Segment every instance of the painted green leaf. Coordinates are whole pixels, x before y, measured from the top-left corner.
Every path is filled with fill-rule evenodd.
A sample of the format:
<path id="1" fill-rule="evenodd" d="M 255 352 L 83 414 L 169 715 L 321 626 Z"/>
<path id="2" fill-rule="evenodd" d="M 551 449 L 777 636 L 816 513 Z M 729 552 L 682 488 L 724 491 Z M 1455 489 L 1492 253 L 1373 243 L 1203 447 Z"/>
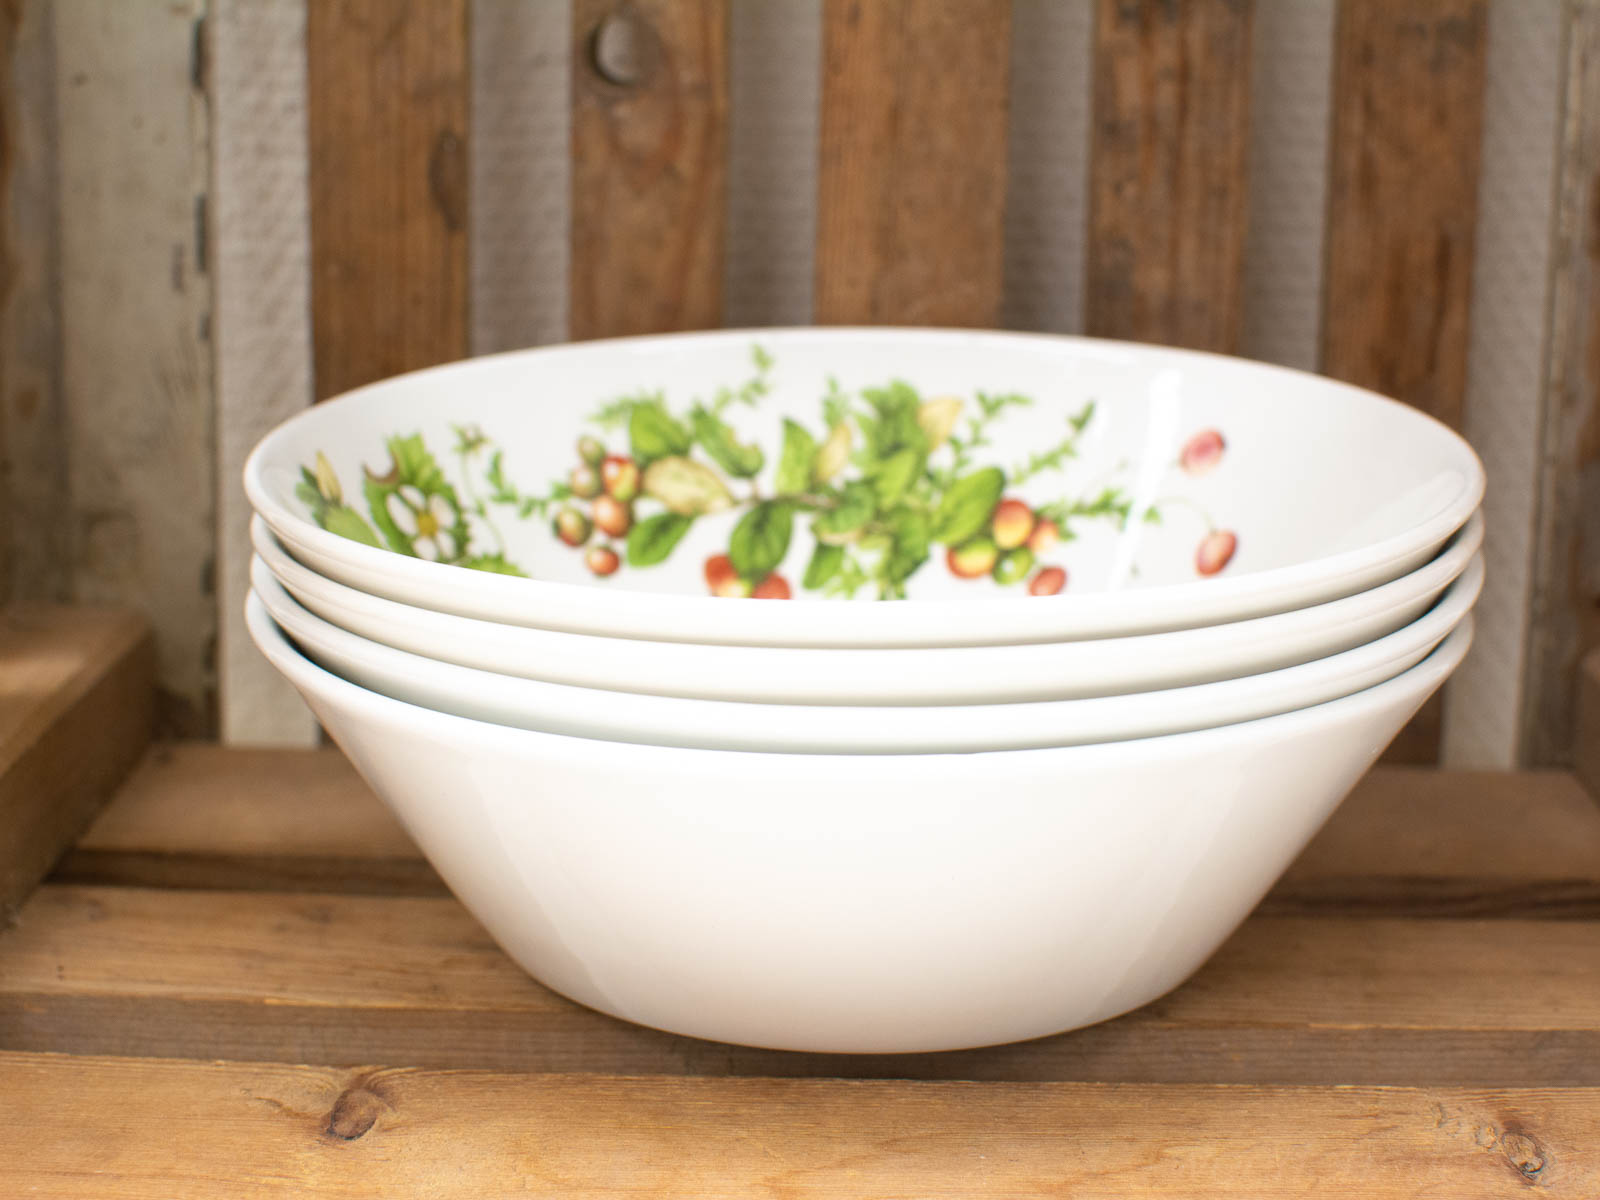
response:
<path id="1" fill-rule="evenodd" d="M 669 456 L 688 454 L 691 444 L 690 435 L 681 424 L 669 415 L 664 407 L 657 403 L 642 403 L 633 408 L 629 421 L 629 436 L 634 457 L 643 463 Z"/>
<path id="2" fill-rule="evenodd" d="M 781 495 L 795 495 L 805 492 L 810 484 L 812 471 L 817 454 L 817 445 L 815 440 L 805 428 L 787 417 L 784 421 L 784 434 L 775 483 L 776 490 Z"/>
<path id="3" fill-rule="evenodd" d="M 803 581 L 803 588 L 810 590 L 821 589 L 839 573 L 845 554 L 844 547 L 818 542 L 808 563 Z"/>
<path id="4" fill-rule="evenodd" d="M 671 511 L 682 515 L 695 516 L 727 508 L 733 504 L 733 498 L 725 483 L 710 467 L 685 457 L 675 455 L 655 460 L 647 467 L 642 478 L 642 488 L 645 494 L 657 499 Z"/>
<path id="5" fill-rule="evenodd" d="M 670 512 L 650 517 L 636 524 L 630 531 L 627 538 L 627 558 L 630 566 L 643 567 L 655 565 L 666 559 L 693 524 L 693 517 L 682 514 Z"/>
<path id="6" fill-rule="evenodd" d="M 348 539 L 381 548 L 381 542 L 371 526 L 353 509 L 346 505 L 328 505 L 319 518 L 319 524 L 328 531 Z"/>
<path id="7" fill-rule="evenodd" d="M 459 565 L 471 569 L 498 574 L 525 577 L 526 573 L 499 553 L 477 555 L 464 559 Z"/>
<path id="8" fill-rule="evenodd" d="M 729 556 L 736 571 L 746 579 L 759 580 L 775 569 L 785 558 L 792 538 L 793 508 L 788 503 L 768 501 L 753 507 L 734 528 L 729 543 Z"/>
<path id="9" fill-rule="evenodd" d="M 948 545 L 958 544 L 979 531 L 988 520 L 998 502 L 1005 483 L 1004 473 L 998 467 L 987 467 L 971 473 L 955 481 L 942 499 L 932 526 L 932 538 Z"/>
<path id="10" fill-rule="evenodd" d="M 876 510 L 876 495 L 871 485 L 858 481 L 846 485 L 837 507 L 821 514 L 813 524 L 813 529 L 819 539 L 834 545 L 854 537 L 871 518 Z"/>
<path id="11" fill-rule="evenodd" d="M 885 506 L 893 505 L 904 495 L 922 468 L 926 458 L 920 450 L 907 446 L 879 463 L 873 473 L 873 484 L 880 503 Z"/>
<path id="12" fill-rule="evenodd" d="M 748 478 L 757 474 L 765 463 L 765 456 L 758 445 L 738 443 L 731 428 L 717 416 L 701 407 L 696 407 L 690 415 L 694 435 L 709 456 L 731 475 L 738 478 Z"/>
<path id="13" fill-rule="evenodd" d="M 926 513 L 910 506 L 901 506 L 889 514 L 885 521 L 892 539 L 883 563 L 884 576 L 894 584 L 901 584 L 912 576 L 928 559 L 931 541 L 931 523 Z"/>

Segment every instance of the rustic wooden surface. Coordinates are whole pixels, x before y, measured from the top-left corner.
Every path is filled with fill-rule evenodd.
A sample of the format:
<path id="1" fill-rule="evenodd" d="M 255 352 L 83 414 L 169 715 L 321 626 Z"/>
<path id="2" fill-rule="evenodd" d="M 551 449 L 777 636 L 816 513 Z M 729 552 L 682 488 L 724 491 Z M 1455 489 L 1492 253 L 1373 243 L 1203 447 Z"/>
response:
<path id="1" fill-rule="evenodd" d="M 154 650 L 148 626 L 140 618 L 118 610 L 37 608 L 12 610 L 0 615 L 0 659 L 5 687 L 0 692 L 0 925 L 5 922 L 66 848 L 79 837 L 146 748 L 154 721 Z"/>
<path id="2" fill-rule="evenodd" d="M 324 397 L 411 369 L 463 357 L 467 352 L 468 61 L 466 0 L 394 5 L 390 0 L 308 0 L 306 40 L 314 350 L 317 396 Z"/>
<path id="3" fill-rule="evenodd" d="M 643 1194 L 960 1194 L 1299 1195 L 1318 1189 L 1356 1195 L 1491 1194 L 1536 1184 L 1556 1195 L 1593 1196 L 1600 1170 L 1600 808 L 1566 773 L 1474 774 L 1382 767 L 1365 781 L 1262 907 L 1192 981 L 1143 1010 L 1077 1033 L 984 1051 L 912 1056 L 813 1056 L 744 1049 L 662 1034 L 600 1016 L 550 993 L 513 966 L 453 898 L 432 891 L 414 848 L 336 753 L 167 746 L 153 751 L 60 871 L 0 934 L 0 1117 L 21 1153 L 0 1169 L 12 1189 L 101 1196 L 390 1194 L 423 1169 L 435 1194 L 492 1194 L 529 1187 Z M 118 1096 L 116 1121 L 82 1119 L 83 1105 Z M 1115 1153 L 1084 1155 L 1080 1124 L 1095 1140 Z M 173 1127 L 205 1127 L 207 1137 L 171 1139 Z"/>
<path id="4" fill-rule="evenodd" d="M 1596 803 L 1600 805 L 1600 649 L 1586 656 L 1579 673 L 1575 728 L 1574 757 L 1577 778 L 1586 786 Z"/>
<path id="5" fill-rule="evenodd" d="M 175 736 L 206 737 L 215 733 L 215 493 L 211 349 L 207 339 L 212 294 L 202 235 L 208 123 L 195 62 L 197 0 L 136 0 L 110 5 L 97 0 L 53 0 L 56 168 L 59 191 L 59 344 L 68 522 L 67 546 L 70 599 L 76 603 L 127 606 L 144 614 L 157 635 L 163 724 Z"/>
<path id="6" fill-rule="evenodd" d="M 55 65 L 52 12 L 42 0 L 18 0 L 0 7 L 0 465 L 6 485 L 0 524 L 0 602 L 49 603 L 66 599 L 70 503 L 68 498 L 59 352 L 59 297 L 55 274 L 59 249 L 59 206 L 55 154 Z"/>
<path id="7" fill-rule="evenodd" d="M 727 133 L 727 0 L 643 0 L 621 5 L 609 0 L 574 0 L 571 51 L 573 165 L 571 210 L 570 335 L 573 339 L 713 327 L 721 324 Z"/>
<path id="8" fill-rule="evenodd" d="M 1086 320 L 1092 334 L 1225 351 L 1236 349 L 1240 334 L 1243 249 L 1247 219 L 1247 154 L 1249 143 L 1250 53 L 1253 4 L 1249 2 L 1131 5 L 1118 0 L 1102 0 L 1098 7 Z"/>
<path id="9" fill-rule="evenodd" d="M 1565 127 L 1562 134 L 1562 168 L 1557 191 L 1554 252 L 1555 276 L 1550 318 L 1547 384 L 1540 441 L 1542 465 L 1534 560 L 1528 673 L 1523 691 L 1523 742 L 1529 762 L 1564 763 L 1573 760 L 1575 680 L 1583 654 L 1600 647 L 1600 336 L 1595 332 L 1600 321 L 1600 4 L 1573 5 L 1567 43 Z"/>
<path id="10" fill-rule="evenodd" d="M 744 1079 L 645 1079 L 538 1077 L 476 1073 L 0 1055 L 0 1118 L 23 1155 L 8 1173 L 17 1191 L 91 1197 L 339 1195 L 343 1197 L 511 1195 L 859 1197 L 893 1195 L 1296 1197 L 1320 1193 L 1376 1197 L 1523 1195 L 1532 1184 L 1551 1196 L 1588 1200 L 1600 1186 L 1600 1092 L 1593 1089 L 1303 1089 Z M 114 1105 L 115 1120 L 81 1119 Z"/>
<path id="11" fill-rule="evenodd" d="M 1337 19 L 1321 369 L 1328 374 L 1406 401 L 1459 428 L 1465 386 L 1485 59 L 1485 0 L 1343 0 Z M 1425 763 L 1438 759 L 1444 698 L 1436 695 L 1390 747 L 1386 761 Z"/>
<path id="12" fill-rule="evenodd" d="M 826 0 L 824 7 L 822 98 L 814 319 L 823 324 L 849 323 L 990 326 L 1000 318 L 1006 185 L 1009 4 L 1006 0 Z"/>

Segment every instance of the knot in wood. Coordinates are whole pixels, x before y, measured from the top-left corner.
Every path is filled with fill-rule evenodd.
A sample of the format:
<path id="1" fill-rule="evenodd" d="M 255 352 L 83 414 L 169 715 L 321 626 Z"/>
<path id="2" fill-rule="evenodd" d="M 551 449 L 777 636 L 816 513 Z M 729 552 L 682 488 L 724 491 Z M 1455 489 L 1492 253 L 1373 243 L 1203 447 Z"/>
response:
<path id="1" fill-rule="evenodd" d="M 1536 1140 L 1522 1133 L 1507 1131 L 1500 1137 L 1500 1148 L 1512 1166 L 1527 1180 L 1536 1181 L 1546 1166 L 1546 1158 Z"/>
<path id="2" fill-rule="evenodd" d="M 362 1137 L 372 1128 L 380 1114 L 387 1106 L 381 1097 L 359 1082 L 345 1089 L 336 1100 L 328 1117 L 326 1133 L 329 1137 L 345 1141 L 353 1141 Z"/>
<path id="3" fill-rule="evenodd" d="M 609 11 L 596 28 L 590 43 L 590 56 L 595 71 L 607 82 L 617 87 L 634 88 L 645 83 L 652 71 L 657 55 L 655 34 L 647 22 L 630 5 L 622 4 Z"/>

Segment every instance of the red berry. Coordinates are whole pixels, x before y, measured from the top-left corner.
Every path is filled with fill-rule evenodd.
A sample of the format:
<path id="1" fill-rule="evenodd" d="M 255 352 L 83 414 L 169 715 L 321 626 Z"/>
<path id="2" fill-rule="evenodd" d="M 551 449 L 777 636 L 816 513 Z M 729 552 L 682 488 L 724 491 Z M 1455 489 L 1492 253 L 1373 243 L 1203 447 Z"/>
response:
<path id="1" fill-rule="evenodd" d="M 600 470 L 602 483 L 606 492 L 617 500 L 625 502 L 631 501 L 638 493 L 640 484 L 640 470 L 632 458 L 620 455 L 611 455 L 602 460 Z"/>
<path id="2" fill-rule="evenodd" d="M 1196 569 L 1202 575 L 1209 576 L 1220 572 L 1228 563 L 1234 555 L 1237 545 L 1237 537 L 1232 531 L 1212 530 L 1200 543 L 1195 557 Z"/>
<path id="3" fill-rule="evenodd" d="M 1032 596 L 1046 596 L 1058 594 L 1065 587 L 1067 576 L 1063 567 L 1051 566 L 1042 569 L 1035 574 L 1029 584 L 1028 591 Z"/>
<path id="4" fill-rule="evenodd" d="M 598 495 L 601 489 L 601 482 L 598 472 L 592 465 L 581 464 L 572 470 L 569 479 L 569 486 L 573 494 L 580 498 L 589 499 Z"/>
<path id="5" fill-rule="evenodd" d="M 777 599 L 786 600 L 791 598 L 791 590 L 787 581 L 780 574 L 772 573 L 756 587 L 751 594 L 755 599 Z"/>
<path id="6" fill-rule="evenodd" d="M 1032 511 L 1027 504 L 1018 499 L 1012 498 L 1000 501 L 991 518 L 994 542 L 1002 550 L 1013 550 L 1027 542 L 1034 529 L 1035 519 Z"/>
<path id="7" fill-rule="evenodd" d="M 619 569 L 620 559 L 617 553 L 609 546 L 597 545 L 589 548 L 585 555 L 585 564 L 592 573 L 601 577 L 609 576 Z"/>
<path id="8" fill-rule="evenodd" d="M 947 565 L 952 574 L 965 579 L 977 578 L 990 572 L 994 567 L 1000 553 L 992 538 L 980 534 L 957 546 L 949 548 L 947 552 Z"/>
<path id="9" fill-rule="evenodd" d="M 577 547 L 587 541 L 591 531 L 590 521 L 583 513 L 570 506 L 565 506 L 558 512 L 553 522 L 553 531 L 558 538 L 567 545 Z"/>
<path id="10" fill-rule="evenodd" d="M 1046 519 L 1038 521 L 1027 541 L 1027 546 L 1037 556 L 1043 555 L 1060 542 L 1060 531 L 1055 522 Z"/>
<path id="11" fill-rule="evenodd" d="M 739 576 L 728 555 L 720 554 L 709 557 L 705 562 L 704 572 L 709 591 L 715 596 L 735 598 L 749 597 L 751 593 L 751 588 L 748 582 Z"/>
<path id="12" fill-rule="evenodd" d="M 1219 432 L 1213 429 L 1198 432 L 1190 437 L 1180 452 L 1179 463 L 1183 470 L 1192 475 L 1204 474 L 1212 469 L 1219 463 L 1225 449 L 1225 441 Z"/>
<path id="13" fill-rule="evenodd" d="M 623 537 L 632 525 L 632 514 L 630 506 L 610 495 L 602 495 L 595 499 L 592 510 L 594 523 L 604 533 L 612 537 Z"/>

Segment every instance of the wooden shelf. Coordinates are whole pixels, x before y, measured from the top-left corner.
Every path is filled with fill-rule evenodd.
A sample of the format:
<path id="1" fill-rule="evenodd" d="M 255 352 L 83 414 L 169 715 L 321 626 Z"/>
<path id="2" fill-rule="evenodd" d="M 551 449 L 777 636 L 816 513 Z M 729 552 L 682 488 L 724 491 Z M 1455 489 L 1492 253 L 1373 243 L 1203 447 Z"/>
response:
<path id="1" fill-rule="evenodd" d="M 817 1056 L 748 1050 L 662 1034 L 600 1016 L 549 993 L 513 966 L 439 883 L 409 840 L 336 752 L 250 752 L 186 744 L 155 749 L 0 939 L 0 1119 L 24 1153 L 0 1164 L 11 1191 L 90 1196 L 385 1195 L 427 1179 L 433 1194 L 481 1196 L 539 1191 L 847 1196 L 892 1193 L 1201 1195 L 1289 1194 L 1415 1195 L 1423 1178 L 1441 1194 L 1508 1195 L 1535 1182 L 1555 1195 L 1600 1195 L 1600 806 L 1566 773 L 1481 774 L 1384 767 L 1367 778 L 1251 919 L 1190 983 L 1142 1011 L 1074 1034 L 980 1052 L 906 1056 Z M 115 1122 L 93 1116 L 116 1096 Z"/>

